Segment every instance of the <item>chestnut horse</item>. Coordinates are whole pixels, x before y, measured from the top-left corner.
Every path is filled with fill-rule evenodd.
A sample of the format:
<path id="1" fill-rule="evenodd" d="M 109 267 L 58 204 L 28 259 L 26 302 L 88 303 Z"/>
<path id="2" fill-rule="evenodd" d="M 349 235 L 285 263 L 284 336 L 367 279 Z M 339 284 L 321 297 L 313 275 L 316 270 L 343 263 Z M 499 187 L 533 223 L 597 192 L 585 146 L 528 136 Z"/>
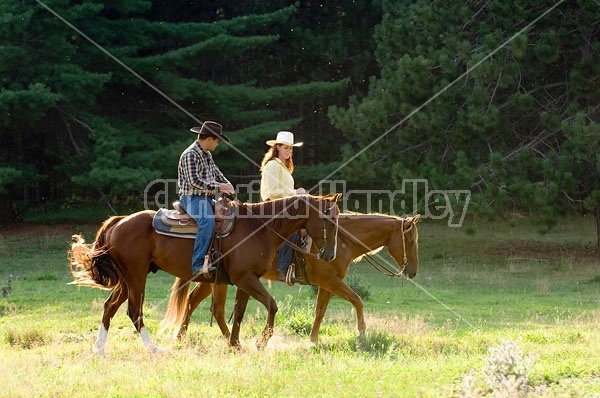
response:
<path id="1" fill-rule="evenodd" d="M 350 263 L 355 259 L 367 256 L 368 261 L 381 270 L 385 270 L 390 276 L 403 276 L 411 279 L 416 275 L 419 267 L 418 250 L 418 234 L 417 225 L 420 215 L 406 218 L 377 214 L 343 213 L 338 218 L 339 230 L 336 257 L 332 262 L 326 262 L 309 256 L 305 258 L 307 278 L 310 284 L 318 286 L 314 321 L 310 336 L 311 342 L 317 343 L 320 326 L 330 300 L 334 294 L 350 302 L 356 310 L 357 326 L 360 336 L 365 337 L 365 325 L 362 299 L 342 280 L 348 272 Z M 163 324 L 163 330 L 174 330 L 180 339 L 185 333 L 193 310 L 214 290 L 210 283 L 199 283 L 188 296 L 188 282 L 178 277 L 174 282 L 171 298 Z M 211 310 L 224 336 L 229 337 L 229 330 L 226 323 L 224 310 L 227 292 L 227 285 L 216 285 Z M 388 247 L 389 252 L 400 268 L 394 272 L 386 265 L 367 254 L 384 246 Z M 271 280 L 279 280 L 275 262 L 272 258 L 270 270 L 262 277 Z"/>
<path id="2" fill-rule="evenodd" d="M 144 324 L 142 310 L 147 273 L 160 269 L 178 278 L 203 282 L 215 281 L 199 274 L 192 274 L 192 256 L 194 240 L 162 235 L 157 233 L 151 224 L 156 211 L 146 210 L 127 216 L 114 216 L 105 221 L 98 231 L 93 244 L 86 244 L 80 235 L 75 235 L 69 252 L 70 266 L 74 284 L 86 285 L 112 291 L 104 306 L 104 311 L 96 342 L 93 348 L 99 355 L 103 354 L 111 319 L 124 301 L 128 300 L 128 314 L 148 351 L 155 352 L 159 350 L 150 338 Z M 266 325 L 257 343 L 259 349 L 264 348 L 272 335 L 275 316 L 278 309 L 275 301 L 258 279 L 268 271 L 269 261 L 285 237 L 304 227 L 316 237 L 317 244 L 322 247 L 321 253 L 324 260 L 329 261 L 335 258 L 336 238 L 339 194 L 331 197 L 316 197 L 308 195 L 294 196 L 273 201 L 253 204 L 239 203 L 236 213 L 234 230 L 221 243 L 222 263 L 221 267 L 231 283 L 237 286 L 236 304 L 234 312 L 234 322 L 229 342 L 232 347 L 239 347 L 239 330 L 249 297 L 253 297 L 264 305 L 268 312 Z"/>

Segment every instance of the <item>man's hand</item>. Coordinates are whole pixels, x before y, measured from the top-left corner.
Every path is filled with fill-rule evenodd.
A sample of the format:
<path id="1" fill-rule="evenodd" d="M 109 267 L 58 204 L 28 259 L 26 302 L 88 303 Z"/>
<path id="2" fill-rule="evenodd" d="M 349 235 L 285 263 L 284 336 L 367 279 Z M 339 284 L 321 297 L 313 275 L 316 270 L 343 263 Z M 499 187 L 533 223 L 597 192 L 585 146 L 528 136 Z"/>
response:
<path id="1" fill-rule="evenodd" d="M 305 194 L 307 193 L 305 189 L 303 188 L 300 188 L 296 189 L 296 194 L 298 195 Z"/>
<path id="2" fill-rule="evenodd" d="M 233 185 L 228 183 L 221 183 L 219 186 L 219 190 L 220 192 L 232 195 L 236 194 L 235 193 L 235 191 Z"/>

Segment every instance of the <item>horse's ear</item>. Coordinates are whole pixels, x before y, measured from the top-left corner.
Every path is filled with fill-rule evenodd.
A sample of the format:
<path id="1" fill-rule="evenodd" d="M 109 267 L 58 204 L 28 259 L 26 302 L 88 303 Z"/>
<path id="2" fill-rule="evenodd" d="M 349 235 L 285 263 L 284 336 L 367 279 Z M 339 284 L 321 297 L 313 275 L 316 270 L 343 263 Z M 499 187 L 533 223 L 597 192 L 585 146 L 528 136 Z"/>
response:
<path id="1" fill-rule="evenodd" d="M 420 219 L 420 214 L 416 214 L 416 215 L 410 218 L 409 217 L 409 222 L 412 226 L 413 225 L 417 224 Z"/>
<path id="2" fill-rule="evenodd" d="M 343 195 L 342 193 L 336 193 L 334 194 L 327 194 L 322 197 L 332 202 L 337 203 Z"/>

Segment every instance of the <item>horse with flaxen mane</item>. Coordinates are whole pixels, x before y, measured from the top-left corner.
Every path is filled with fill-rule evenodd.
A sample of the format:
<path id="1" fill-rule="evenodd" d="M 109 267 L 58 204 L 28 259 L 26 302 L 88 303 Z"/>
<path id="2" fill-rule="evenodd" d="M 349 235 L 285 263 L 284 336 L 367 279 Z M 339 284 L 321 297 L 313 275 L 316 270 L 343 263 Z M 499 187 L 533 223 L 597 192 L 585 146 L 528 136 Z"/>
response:
<path id="1" fill-rule="evenodd" d="M 94 242 L 88 245 L 80 235 L 76 235 L 69 251 L 70 267 L 74 279 L 72 283 L 110 290 L 111 294 L 104 304 L 104 311 L 94 350 L 103 355 L 110 322 L 121 304 L 128 300 L 128 314 L 148 351 L 155 352 L 159 349 L 151 340 L 144 325 L 142 310 L 147 274 L 152 271 L 162 270 L 183 280 L 202 282 L 215 281 L 201 274 L 192 274 L 193 239 L 185 239 L 163 235 L 156 232 L 151 224 L 156 211 L 146 210 L 127 216 L 114 216 L 105 221 L 98 231 Z M 335 258 L 338 209 L 339 194 L 328 197 L 318 197 L 307 195 L 294 196 L 269 202 L 252 203 L 240 203 L 236 211 L 235 226 L 229 235 L 221 240 L 222 268 L 230 283 L 237 286 L 236 304 L 234 311 L 234 322 L 229 339 L 230 346 L 239 347 L 239 329 L 250 296 L 263 304 L 268 312 L 266 325 L 257 343 L 259 349 L 264 348 L 272 335 L 275 316 L 278 309 L 275 301 L 258 279 L 268 271 L 270 259 L 284 239 L 301 228 L 306 228 L 321 248 L 321 256 L 326 262 Z"/>
<path id="2" fill-rule="evenodd" d="M 310 336 L 312 343 L 317 343 L 320 326 L 332 295 L 336 295 L 350 302 L 356 310 L 357 326 L 360 336 L 365 337 L 365 325 L 362 299 L 342 280 L 347 275 L 351 261 L 364 256 L 377 269 L 391 276 L 403 276 L 411 279 L 416 275 L 419 267 L 418 250 L 418 234 L 417 225 L 420 215 L 406 218 L 377 214 L 343 213 L 338 218 L 339 230 L 336 257 L 332 262 L 326 262 L 310 256 L 305 256 L 305 273 L 309 284 L 318 286 L 314 321 Z M 187 330 L 192 312 L 213 290 L 211 283 L 200 283 L 188 294 L 188 282 L 177 277 L 173 285 L 171 298 L 163 324 L 163 330 L 173 330 L 180 339 Z M 229 329 L 225 320 L 224 310 L 227 292 L 227 285 L 217 285 L 214 289 L 214 295 L 211 310 L 224 336 L 229 337 Z M 396 271 L 367 254 L 386 246 L 390 254 L 399 267 Z M 271 267 L 263 277 L 272 280 L 278 280 L 276 262 L 272 258 Z"/>

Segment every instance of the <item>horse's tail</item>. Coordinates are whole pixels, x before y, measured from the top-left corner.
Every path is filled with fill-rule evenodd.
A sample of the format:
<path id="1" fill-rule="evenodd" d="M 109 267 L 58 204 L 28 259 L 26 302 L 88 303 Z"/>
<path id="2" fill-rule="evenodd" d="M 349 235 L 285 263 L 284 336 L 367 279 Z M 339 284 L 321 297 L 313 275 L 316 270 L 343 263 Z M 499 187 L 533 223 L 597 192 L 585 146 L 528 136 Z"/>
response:
<path id="1" fill-rule="evenodd" d="M 171 290 L 171 293 L 165 317 L 162 322 L 160 332 L 163 333 L 172 332 L 176 338 L 184 320 L 186 312 L 188 306 L 190 281 L 179 278 L 176 278 Z"/>
<path id="2" fill-rule="evenodd" d="M 87 244 L 81 235 L 73 235 L 70 249 L 68 255 L 70 270 L 74 280 L 70 283 L 98 288 L 106 290 L 111 290 L 121 282 L 121 274 L 114 262 L 109 254 L 109 247 L 107 241 L 107 232 L 118 222 L 126 216 L 113 216 L 104 222 L 98 231 L 95 240 L 92 244 Z"/>

